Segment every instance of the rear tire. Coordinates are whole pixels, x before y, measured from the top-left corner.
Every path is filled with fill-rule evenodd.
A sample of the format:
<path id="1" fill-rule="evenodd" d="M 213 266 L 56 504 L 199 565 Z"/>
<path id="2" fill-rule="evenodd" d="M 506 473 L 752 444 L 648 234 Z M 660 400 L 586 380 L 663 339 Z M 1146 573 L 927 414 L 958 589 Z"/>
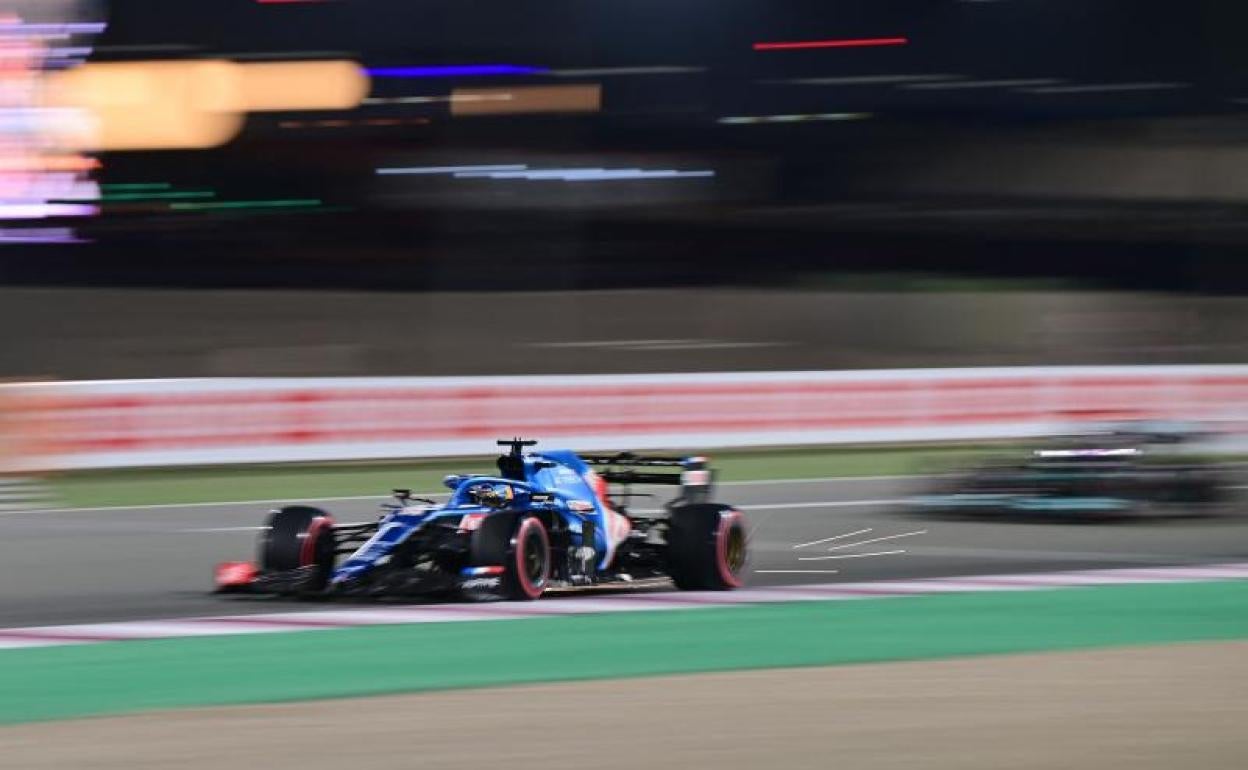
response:
<path id="1" fill-rule="evenodd" d="M 744 515 L 730 506 L 715 504 L 695 504 L 676 508 L 672 511 L 668 535 L 668 571 L 677 587 L 683 590 L 732 590 L 743 586 L 745 567 L 749 556 Z"/>
<path id="2" fill-rule="evenodd" d="M 288 506 L 275 511 L 269 517 L 266 529 L 260 540 L 259 562 L 262 572 L 285 572 L 306 567 L 313 567 L 309 580 L 304 584 L 303 591 L 309 593 L 323 591 L 327 585 L 334 566 L 335 548 L 333 533 L 334 522 L 332 517 L 321 509 L 305 506 Z"/>
<path id="3" fill-rule="evenodd" d="M 498 513 L 487 517 L 473 534 L 469 562 L 471 567 L 502 567 L 497 590 L 491 593 L 502 599 L 520 601 L 537 600 L 549 585 L 551 569 L 551 554 L 549 534 L 540 518 L 514 513 Z"/>

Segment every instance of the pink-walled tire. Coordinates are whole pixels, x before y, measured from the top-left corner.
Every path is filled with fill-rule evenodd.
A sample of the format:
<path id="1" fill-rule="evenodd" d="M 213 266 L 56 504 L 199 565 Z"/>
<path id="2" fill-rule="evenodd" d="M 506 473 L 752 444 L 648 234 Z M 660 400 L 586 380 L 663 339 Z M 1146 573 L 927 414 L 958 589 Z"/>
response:
<path id="1" fill-rule="evenodd" d="M 324 590 L 332 572 L 335 558 L 334 519 L 322 509 L 305 506 L 288 506 L 275 511 L 269 517 L 266 528 L 260 538 L 259 566 L 262 572 L 284 572 L 307 567 L 313 567 L 310 577 L 303 587 L 303 592 L 315 593 Z"/>
<path id="2" fill-rule="evenodd" d="M 473 535 L 470 554 L 470 567 L 502 567 L 497 589 L 490 591 L 498 598 L 521 601 L 537 600 L 549 586 L 552 564 L 549 534 L 543 522 L 537 517 L 507 512 L 490 515 Z"/>
<path id="3" fill-rule="evenodd" d="M 696 504 L 673 509 L 667 537 L 668 543 L 668 571 L 677 586 L 683 590 L 732 590 L 743 586 L 748 555 L 747 533 L 743 514 L 730 506 L 715 504 Z"/>

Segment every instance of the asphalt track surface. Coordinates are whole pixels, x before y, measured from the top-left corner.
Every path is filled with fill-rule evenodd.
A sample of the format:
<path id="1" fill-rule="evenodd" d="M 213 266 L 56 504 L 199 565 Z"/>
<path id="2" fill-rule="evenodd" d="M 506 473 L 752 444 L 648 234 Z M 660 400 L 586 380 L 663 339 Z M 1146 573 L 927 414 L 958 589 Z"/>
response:
<path id="1" fill-rule="evenodd" d="M 720 485 L 717 497 L 745 509 L 752 528 L 751 586 L 1124 567 L 1198 564 L 1248 560 L 1248 517 L 1242 509 L 1217 517 L 1152 519 L 1106 523 L 1059 521 L 943 520 L 909 514 L 900 502 L 928 482 L 913 477 L 760 482 Z M 264 598 L 215 596 L 210 593 L 213 566 L 219 561 L 251 558 L 258 528 L 271 504 L 255 503 L 17 512 L 0 513 L 0 628 L 10 627 L 270 612 L 284 608 L 307 610 L 309 605 Z M 378 499 L 317 502 L 342 521 L 365 521 L 376 514 Z M 572 595 L 545 601 L 576 601 Z"/>

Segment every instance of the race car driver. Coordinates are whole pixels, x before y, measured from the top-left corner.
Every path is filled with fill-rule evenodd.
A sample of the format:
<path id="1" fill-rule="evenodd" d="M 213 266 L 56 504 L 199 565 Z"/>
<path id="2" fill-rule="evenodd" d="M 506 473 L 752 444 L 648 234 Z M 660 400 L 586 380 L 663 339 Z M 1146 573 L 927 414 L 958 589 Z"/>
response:
<path id="1" fill-rule="evenodd" d="M 470 498 L 479 504 L 488 507 L 499 509 L 506 508 L 515 500 L 515 494 L 511 485 L 499 483 L 483 483 L 470 488 L 468 492 Z"/>

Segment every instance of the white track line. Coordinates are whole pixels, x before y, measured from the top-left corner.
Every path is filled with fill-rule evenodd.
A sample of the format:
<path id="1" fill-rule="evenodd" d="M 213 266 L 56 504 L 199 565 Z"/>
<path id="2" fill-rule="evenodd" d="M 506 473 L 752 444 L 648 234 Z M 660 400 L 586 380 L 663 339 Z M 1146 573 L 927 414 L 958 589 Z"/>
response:
<path id="1" fill-rule="evenodd" d="M 871 532 L 874 528 L 867 528 L 848 533 L 818 540 L 799 544 L 792 546 L 793 549 L 798 549 L 829 542 Z"/>
<path id="2" fill-rule="evenodd" d="M 737 506 L 746 511 L 785 509 L 869 507 L 904 504 L 907 500 L 901 499 L 863 499 L 865 500 L 802 502 L 748 505 Z"/>
<path id="3" fill-rule="evenodd" d="M 821 570 L 811 569 L 807 570 L 799 569 L 787 569 L 785 570 L 753 570 L 757 574 L 838 574 L 840 570 Z"/>
<path id="4" fill-rule="evenodd" d="M 821 508 L 842 508 L 869 507 L 893 505 L 904 503 L 906 500 L 896 499 L 870 499 L 866 500 L 848 500 L 780 503 L 768 504 L 748 504 L 735 506 L 746 512 L 770 510 Z M 657 514 L 662 513 L 664 509 L 653 508 L 655 509 L 630 509 L 632 513 L 643 514 Z"/>
<path id="5" fill-rule="evenodd" d="M 846 554 L 830 556 L 814 557 L 799 557 L 798 561 L 822 561 L 840 559 L 848 559 L 863 558 L 875 556 L 880 556 L 902 554 L 907 552 L 904 550 L 892 550 L 894 551 L 876 552 L 861 554 Z"/>
<path id="6" fill-rule="evenodd" d="M 814 508 L 871 507 L 897 504 L 905 501 L 886 499 L 876 500 L 825 501 L 745 505 L 736 506 L 747 512 L 765 510 L 803 509 Z M 184 529 L 176 531 L 187 533 L 212 533 L 263 530 L 264 526 L 238 526 L 233 527 Z M 636 509 L 632 511 L 638 514 L 656 514 L 663 513 L 664 509 Z"/>
<path id="7" fill-rule="evenodd" d="M 375 495 L 299 498 L 287 498 L 160 504 L 33 509 L 21 511 L 2 511 L 0 516 L 30 513 L 46 514 L 151 510 L 169 508 L 197 508 L 202 507 L 344 502 L 364 500 L 386 500 L 389 496 L 382 494 Z M 764 480 L 732 481 L 716 482 L 716 486 L 740 486 L 765 485 L 788 486 L 798 484 L 879 482 L 906 479 L 920 479 L 932 477 L 923 475 L 884 475 L 876 476 L 819 477 L 811 478 Z M 450 493 L 438 492 L 422 495 L 430 497 L 445 497 Z M 636 485 L 646 487 L 669 488 L 664 485 Z"/>
<path id="8" fill-rule="evenodd" d="M 922 530 L 873 538 L 853 543 L 848 543 L 835 545 L 828 548 L 829 551 L 856 547 L 867 544 L 925 534 L 929 531 L 927 530 Z"/>
<path id="9" fill-rule="evenodd" d="M 37 509 L 6 511 L 0 511 L 0 517 L 27 514 L 51 514 L 151 510 L 169 508 L 186 508 L 283 504 L 345 502 L 365 500 L 387 500 L 387 495 L 364 495 L 296 499 L 292 498 L 184 503 Z M 939 477 L 935 474 L 855 476 L 716 482 L 716 486 L 740 486 L 763 485 L 788 486 L 798 484 L 880 482 L 902 480 L 917 480 Z M 805 505 L 801 507 L 814 507 L 832 505 L 844 507 L 863 504 L 904 504 L 906 499 L 893 500 L 859 501 L 841 501 L 831 504 L 823 503 Z M 1248 485 L 1236 485 L 1228 488 L 1235 490 L 1248 490 Z M 447 493 L 432 493 L 425 496 L 446 496 Z M 751 506 L 755 509 L 767 509 L 767 506 Z"/>
<path id="10" fill-rule="evenodd" d="M 0 512 L 0 516 L 23 514 L 36 514 L 40 515 L 53 514 L 133 511 L 167 509 L 236 506 L 291 504 L 368 500 L 382 501 L 387 497 L 383 495 L 369 495 L 365 496 L 334 497 L 330 498 L 275 499 L 214 502 L 110 506 L 42 509 L 31 509 L 27 511 Z"/>
<path id="11" fill-rule="evenodd" d="M 740 486 L 780 484 L 787 485 L 810 483 L 850 483 L 873 482 L 905 480 L 921 480 L 933 478 L 937 478 L 939 474 L 917 474 L 909 475 L 901 474 L 899 475 L 856 476 L 813 477 L 809 478 L 751 480 L 735 481 L 716 481 L 714 486 Z"/>

